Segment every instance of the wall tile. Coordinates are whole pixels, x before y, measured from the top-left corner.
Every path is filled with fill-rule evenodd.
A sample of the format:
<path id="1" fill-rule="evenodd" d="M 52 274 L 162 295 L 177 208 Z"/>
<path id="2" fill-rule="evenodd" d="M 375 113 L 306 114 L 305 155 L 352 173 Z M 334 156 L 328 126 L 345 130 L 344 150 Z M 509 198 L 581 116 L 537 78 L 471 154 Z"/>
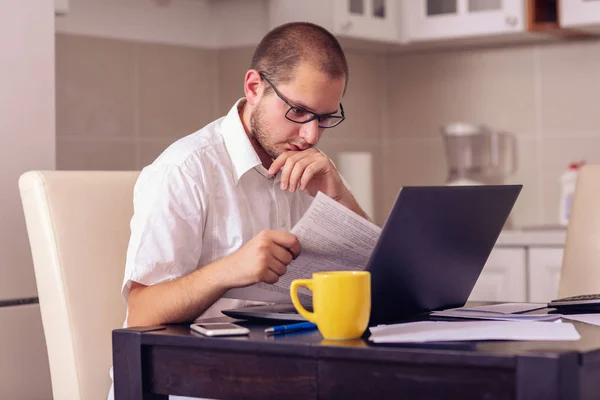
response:
<path id="1" fill-rule="evenodd" d="M 377 139 L 382 136 L 383 128 L 383 119 L 386 114 L 386 102 L 385 57 L 380 54 L 353 50 L 345 52 L 349 66 L 349 80 L 345 95 L 342 101 L 347 119 L 338 127 L 332 129 L 327 132 L 328 136 L 343 138 L 354 138 Z"/>
<path id="2" fill-rule="evenodd" d="M 94 38 L 80 36 L 57 34 L 56 39 L 56 95 L 57 117 L 57 136 L 112 137 L 134 137 L 134 103 L 133 96 L 134 74 L 133 43 L 124 41 Z"/>
<path id="3" fill-rule="evenodd" d="M 135 142 L 97 142 L 85 141 L 79 142 L 67 140 L 59 140 L 57 143 L 57 170 L 137 170 Z"/>
<path id="4" fill-rule="evenodd" d="M 389 102 L 389 137 L 438 137 L 440 126 L 451 122 L 462 121 L 486 124 L 495 129 L 506 130 L 519 135 L 535 133 L 534 61 L 532 48 L 511 48 L 503 49 L 420 54 L 405 56 L 394 56 L 389 59 L 387 75 L 390 89 Z"/>
<path id="5" fill-rule="evenodd" d="M 168 141 L 160 141 L 154 142 L 142 142 L 140 145 L 141 148 L 140 153 L 140 162 L 137 168 L 141 169 L 148 165 L 150 165 L 167 147 L 174 142 Z"/>
<path id="6" fill-rule="evenodd" d="M 541 143 L 542 149 L 542 166 L 541 170 L 542 178 L 542 189 L 544 196 L 543 200 L 544 216 L 544 221 L 548 223 L 559 223 L 560 188 L 561 188 L 559 179 L 563 171 L 568 167 L 570 162 L 584 160 L 588 163 L 592 163 L 596 164 L 600 163 L 600 138 L 580 137 L 564 138 L 544 138 Z"/>
<path id="7" fill-rule="evenodd" d="M 319 142 L 318 146 L 320 150 L 324 152 L 334 163 L 339 165 L 339 153 L 347 151 L 365 151 L 371 153 L 373 162 L 372 168 L 373 174 L 373 204 L 374 212 L 373 219 L 376 224 L 382 225 L 385 221 L 387 214 L 384 214 L 381 199 L 382 187 L 384 183 L 383 178 L 380 172 L 383 167 L 381 153 L 381 146 L 379 140 L 359 139 L 342 139 L 329 136 L 324 136 Z"/>
<path id="8" fill-rule="evenodd" d="M 230 48 L 218 50 L 218 60 L 219 66 L 218 79 L 219 85 L 217 93 L 218 102 L 217 111 L 219 115 L 226 115 L 234 104 L 239 98 L 244 97 L 244 90 L 243 88 L 245 75 L 250 67 L 252 56 L 254 51 L 254 47 Z"/>
<path id="9" fill-rule="evenodd" d="M 217 59 L 216 51 L 169 45 L 139 43 L 136 48 L 138 54 L 137 67 L 139 78 L 137 97 L 139 106 L 138 119 L 140 138 L 179 138 L 196 131 L 217 118 L 214 97 L 216 81 Z"/>
<path id="10" fill-rule="evenodd" d="M 541 93 L 541 100 L 542 134 L 568 134 L 577 131 L 590 131 L 600 136 L 600 114 L 598 110 L 598 93 L 600 93 L 600 40 L 572 42 L 549 46 L 540 46 L 538 50 Z"/>
<path id="11" fill-rule="evenodd" d="M 382 195 L 382 212 L 386 217 L 391 209 L 398 193 L 402 186 L 440 185 L 445 183 L 447 172 L 444 150 L 441 138 L 397 138 L 390 139 L 383 149 L 383 164 L 382 175 L 384 181 Z"/>
<path id="12" fill-rule="evenodd" d="M 538 150 L 539 146 L 539 138 L 529 137 L 517 137 L 517 172 L 498 183 L 513 184 L 522 184 L 523 188 L 520 194 L 509 218 L 508 226 L 515 227 L 519 227 L 537 225 L 543 224 L 543 212 L 541 208 L 541 175 L 539 171 L 540 162 L 541 162 Z"/>

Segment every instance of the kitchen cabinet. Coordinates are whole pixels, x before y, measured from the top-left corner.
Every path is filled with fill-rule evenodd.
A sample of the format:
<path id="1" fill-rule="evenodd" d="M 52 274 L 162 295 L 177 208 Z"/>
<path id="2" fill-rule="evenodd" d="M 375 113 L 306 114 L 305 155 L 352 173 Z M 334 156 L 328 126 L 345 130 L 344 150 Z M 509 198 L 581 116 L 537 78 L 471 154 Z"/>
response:
<path id="1" fill-rule="evenodd" d="M 563 253 L 563 248 L 558 248 L 531 247 L 528 251 L 528 283 L 529 301 L 534 302 L 548 302 L 557 298 L 561 272 Z"/>
<path id="2" fill-rule="evenodd" d="M 407 40 L 412 41 L 419 41 L 505 34 L 525 32 L 526 23 L 525 6 L 525 0 L 413 0 L 403 3 L 403 13 L 407 26 Z"/>
<path id="3" fill-rule="evenodd" d="M 566 238 L 566 229 L 539 229 L 535 230 L 507 230 L 502 232 L 475 286 L 469 299 L 474 301 L 547 302 L 557 297 L 560 278 L 564 245 Z"/>
<path id="4" fill-rule="evenodd" d="M 399 32 L 401 28 L 399 2 L 392 0 L 334 0 L 334 32 L 341 36 L 386 41 L 396 41 L 400 39 Z"/>
<path id="5" fill-rule="evenodd" d="M 380 41 L 385 42 L 398 42 L 401 37 L 402 23 L 400 17 L 401 2 L 394 0 L 306 0 L 294 2 L 290 1 L 270 0 L 268 7 L 268 19 L 270 29 L 287 22 L 298 21 L 306 21 L 315 23 L 324 27 L 339 37 Z"/>
<path id="6" fill-rule="evenodd" d="M 469 298 L 470 301 L 495 301 L 524 302 L 527 300 L 526 285 L 526 252 L 525 248 L 495 248 L 490 255 L 482 272 Z"/>
<path id="7" fill-rule="evenodd" d="M 559 2 L 559 22 L 561 27 L 566 28 L 596 28 L 600 31 L 600 0 L 564 0 Z"/>

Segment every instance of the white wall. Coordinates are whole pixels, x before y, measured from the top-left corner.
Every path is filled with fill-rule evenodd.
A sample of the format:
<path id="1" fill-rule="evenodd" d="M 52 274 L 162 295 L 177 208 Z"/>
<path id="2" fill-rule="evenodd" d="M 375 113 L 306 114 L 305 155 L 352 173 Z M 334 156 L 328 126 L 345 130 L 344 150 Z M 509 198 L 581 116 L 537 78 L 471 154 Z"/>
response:
<path id="1" fill-rule="evenodd" d="M 256 46 L 269 29 L 267 9 L 269 4 L 264 0 L 212 0 L 211 5 L 212 21 L 219 21 L 215 28 L 216 30 L 215 47 L 219 48 L 251 45 Z M 290 0 L 282 0 L 287 2 Z"/>
<path id="2" fill-rule="evenodd" d="M 67 15 L 56 17 L 56 32 L 100 37 L 148 42 L 173 44 L 207 48 L 212 48 L 256 44 L 266 32 L 267 25 L 264 0 L 247 0 L 243 1 L 227 0 L 69 0 L 69 11 Z"/>
<path id="3" fill-rule="evenodd" d="M 37 295 L 29 246 L 18 189 L 18 177 L 28 169 L 55 169 L 55 91 L 54 62 L 54 9 L 52 0 L 2 0 L 0 15 L 0 270 L 0 300 L 33 297 Z M 0 399 L 50 399 L 52 395 L 46 350 L 38 304 L 0 308 Z"/>
<path id="4" fill-rule="evenodd" d="M 55 169 L 55 87 L 54 64 L 54 15 L 53 2 L 46 0 L 3 0 L 0 16 L 0 158 L 2 165 L 0 172 L 0 299 L 29 297 L 35 297 L 37 292 L 34 282 L 31 257 L 17 184 L 19 176 L 29 169 Z"/>

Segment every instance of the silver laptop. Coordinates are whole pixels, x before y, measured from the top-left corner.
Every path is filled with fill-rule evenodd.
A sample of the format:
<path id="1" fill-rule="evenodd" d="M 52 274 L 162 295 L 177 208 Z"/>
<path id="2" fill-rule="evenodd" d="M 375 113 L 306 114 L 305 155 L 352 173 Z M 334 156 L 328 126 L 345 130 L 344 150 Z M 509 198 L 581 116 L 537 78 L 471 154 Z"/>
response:
<path id="1" fill-rule="evenodd" d="M 490 186 L 420 186 L 404 187 L 399 193 L 365 269 L 371 272 L 372 298 L 370 325 L 394 322 L 425 312 L 464 306 L 522 189 L 522 185 L 494 185 Z M 291 303 L 253 306 L 223 311 L 225 315 L 236 318 L 290 321 L 304 320 Z"/>

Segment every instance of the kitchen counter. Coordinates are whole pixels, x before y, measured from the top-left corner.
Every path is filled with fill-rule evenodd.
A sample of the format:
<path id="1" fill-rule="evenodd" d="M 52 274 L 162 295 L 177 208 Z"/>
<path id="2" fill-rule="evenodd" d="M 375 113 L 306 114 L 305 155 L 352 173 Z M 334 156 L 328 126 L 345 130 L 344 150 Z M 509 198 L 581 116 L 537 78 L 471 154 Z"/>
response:
<path id="1" fill-rule="evenodd" d="M 566 227 L 561 227 L 554 226 L 550 227 L 543 227 L 503 230 L 500 235 L 496 243 L 496 246 L 510 247 L 513 246 L 564 246 L 566 238 Z"/>

